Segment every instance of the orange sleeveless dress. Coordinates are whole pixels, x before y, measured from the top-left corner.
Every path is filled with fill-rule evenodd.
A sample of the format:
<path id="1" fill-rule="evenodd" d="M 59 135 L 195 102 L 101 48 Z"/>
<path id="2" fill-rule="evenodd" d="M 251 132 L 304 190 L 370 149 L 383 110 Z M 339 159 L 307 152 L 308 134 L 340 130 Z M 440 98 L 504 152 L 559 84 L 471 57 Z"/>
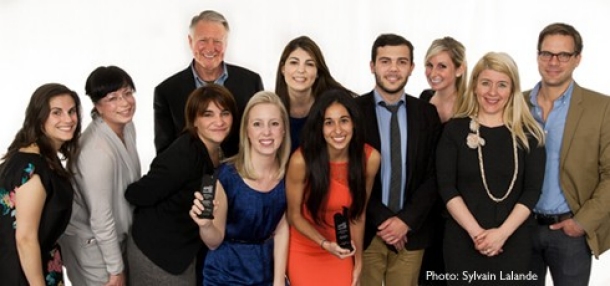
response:
<path id="1" fill-rule="evenodd" d="M 287 274 L 292 286 L 308 286 L 312 285 L 321 286 L 327 285 L 334 286 L 351 285 L 354 259 L 350 257 L 342 260 L 323 249 L 315 242 L 303 235 L 294 227 L 290 225 L 290 235 L 287 268 Z M 314 223 L 311 215 L 303 203 L 302 210 L 303 215 L 326 240 L 336 242 L 333 216 L 337 213 L 342 213 L 343 207 L 350 207 L 352 200 L 348 185 L 348 163 L 338 163 L 330 162 L 330 183 L 327 203 L 324 215 L 325 224 L 319 225 Z M 365 144 L 365 156 L 367 161 L 374 148 Z"/>

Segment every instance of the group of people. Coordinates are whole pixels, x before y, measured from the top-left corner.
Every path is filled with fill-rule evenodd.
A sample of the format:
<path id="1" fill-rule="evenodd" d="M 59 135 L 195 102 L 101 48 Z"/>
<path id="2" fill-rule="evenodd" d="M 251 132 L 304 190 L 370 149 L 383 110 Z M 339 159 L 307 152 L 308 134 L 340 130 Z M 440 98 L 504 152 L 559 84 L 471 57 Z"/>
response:
<path id="1" fill-rule="evenodd" d="M 430 87 L 417 98 L 403 91 L 414 68 L 412 43 L 400 35 L 380 34 L 371 48 L 370 70 L 376 81 L 372 91 L 359 96 L 334 79 L 317 44 L 305 35 L 288 42 L 278 64 L 275 92 L 265 91 L 259 74 L 224 61 L 229 25 L 223 15 L 209 9 L 192 18 L 188 40 L 194 58 L 189 66 L 156 86 L 154 95 L 155 157 L 147 174 L 142 177 L 133 118 L 136 108 L 135 85 L 128 73 L 116 66 L 97 67 L 86 80 L 85 91 L 93 103 L 92 121 L 81 135 L 81 106 L 77 93 L 60 84 L 44 84 L 32 94 L 23 124 L 0 164 L 0 275 L 4 285 L 63 285 L 62 264 L 73 285 L 425 285 L 519 285 L 543 285 L 548 268 L 556 285 L 588 285 L 592 255 L 598 256 L 610 247 L 610 180 L 610 98 L 579 86 L 571 76 L 581 60 L 583 44 L 580 34 L 570 25 L 555 22 L 540 32 L 537 58 L 541 81 L 530 91 L 522 92 L 517 64 L 505 53 L 488 52 L 468 71 L 464 45 L 449 36 L 435 40 L 425 54 L 425 74 Z M 213 178 L 214 199 L 210 207 L 200 192 L 204 176 Z M 340 218 L 347 222 L 348 245 L 339 239 Z"/>

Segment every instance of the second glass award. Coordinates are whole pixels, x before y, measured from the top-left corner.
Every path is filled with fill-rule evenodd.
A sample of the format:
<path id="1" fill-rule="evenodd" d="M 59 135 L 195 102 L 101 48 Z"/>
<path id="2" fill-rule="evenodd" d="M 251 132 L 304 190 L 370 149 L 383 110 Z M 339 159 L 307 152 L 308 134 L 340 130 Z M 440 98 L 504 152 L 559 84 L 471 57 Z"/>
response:
<path id="1" fill-rule="evenodd" d="M 345 207 L 343 207 L 343 213 L 336 213 L 334 216 L 335 229 L 336 237 L 337 244 L 342 248 L 347 249 L 353 252 L 353 248 L 351 242 L 351 236 L 348 217 L 348 209 Z"/>

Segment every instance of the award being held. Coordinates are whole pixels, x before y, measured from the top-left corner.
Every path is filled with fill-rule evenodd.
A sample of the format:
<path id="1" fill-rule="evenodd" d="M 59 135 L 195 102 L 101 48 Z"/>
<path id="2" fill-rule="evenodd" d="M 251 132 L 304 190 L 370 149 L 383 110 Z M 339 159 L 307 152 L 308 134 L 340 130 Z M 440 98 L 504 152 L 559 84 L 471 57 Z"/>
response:
<path id="1" fill-rule="evenodd" d="M 353 251 L 353 248 L 351 242 L 351 237 L 349 223 L 347 214 L 349 210 L 345 207 L 343 207 L 343 213 L 336 213 L 334 216 L 335 229 L 336 237 L 337 244 L 341 247 L 348 250 Z"/>
<path id="2" fill-rule="evenodd" d="M 214 219 L 213 212 L 214 206 L 213 202 L 215 195 L 215 175 L 204 174 L 202 181 L 201 193 L 203 198 L 201 202 L 204 207 L 202 211 L 198 216 L 199 218 L 206 219 Z"/>

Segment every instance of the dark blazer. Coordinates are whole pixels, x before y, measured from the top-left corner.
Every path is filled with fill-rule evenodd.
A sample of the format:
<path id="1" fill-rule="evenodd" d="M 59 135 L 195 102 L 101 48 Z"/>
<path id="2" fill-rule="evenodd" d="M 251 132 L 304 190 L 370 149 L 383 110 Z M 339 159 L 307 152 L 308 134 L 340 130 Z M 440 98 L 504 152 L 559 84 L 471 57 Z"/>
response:
<path id="1" fill-rule="evenodd" d="M 365 250 L 376 234 L 378 226 L 392 216 L 397 216 L 410 227 L 406 249 L 415 250 L 426 248 L 432 228 L 429 218 L 430 210 L 438 198 L 435 171 L 435 151 L 441 128 L 440 122 L 436 108 L 432 105 L 407 94 L 405 104 L 407 111 L 408 136 L 407 151 L 407 176 L 404 197 L 404 204 L 402 209 L 396 214 L 383 204 L 381 198 L 382 192 L 381 188 L 380 173 L 376 176 L 367 210 L 364 245 Z M 364 118 L 369 119 L 365 121 L 366 137 L 366 143 L 381 151 L 381 141 L 378 126 L 376 111 L 376 104 L 373 91 L 356 99 L 361 108 Z"/>
<path id="2" fill-rule="evenodd" d="M 419 99 L 426 102 L 430 102 L 431 99 L 434 95 L 435 91 L 431 89 L 426 89 L 422 91 L 419 97 Z"/>
<path id="3" fill-rule="evenodd" d="M 196 88 L 194 76 L 190 64 L 186 69 L 170 77 L 161 83 L 155 88 L 154 95 L 154 117 L 155 147 L 158 154 L 165 149 L 178 137 L 185 127 L 185 116 L 184 112 L 186 103 L 189 95 Z M 225 156 L 232 156 L 238 152 L 239 141 L 239 137 L 238 133 L 241 116 L 249 99 L 257 92 L 263 90 L 263 86 L 261 78 L 258 74 L 244 68 L 228 64 L 226 64 L 227 68 L 228 77 L 223 85 L 232 93 L 237 104 L 238 116 L 233 121 L 233 128 L 227 139 L 224 141 L 222 146 Z"/>
<path id="4" fill-rule="evenodd" d="M 161 153 L 152 161 L 149 172 L 139 180 L 129 185 L 126 190 L 125 197 L 128 202 L 135 206 L 132 229 L 132 236 L 135 243 L 144 255 L 158 266 L 168 272 L 176 275 L 182 273 L 191 264 L 201 248 L 205 246 L 199 236 L 199 229 L 188 214 L 193 204 L 194 192 L 201 187 L 203 173 L 210 174 L 214 173 L 214 167 L 206 148 L 201 140 L 187 132 L 178 137 L 165 151 Z"/>
<path id="5" fill-rule="evenodd" d="M 610 98 L 600 93 L 583 88 L 575 83 L 566 120 L 560 156 L 560 184 L 569 207 L 574 214 L 574 218 L 585 230 L 588 244 L 593 254 L 597 257 L 610 248 L 610 219 L 608 219 L 608 211 L 610 207 Z M 529 104 L 530 90 L 524 93 Z"/>

